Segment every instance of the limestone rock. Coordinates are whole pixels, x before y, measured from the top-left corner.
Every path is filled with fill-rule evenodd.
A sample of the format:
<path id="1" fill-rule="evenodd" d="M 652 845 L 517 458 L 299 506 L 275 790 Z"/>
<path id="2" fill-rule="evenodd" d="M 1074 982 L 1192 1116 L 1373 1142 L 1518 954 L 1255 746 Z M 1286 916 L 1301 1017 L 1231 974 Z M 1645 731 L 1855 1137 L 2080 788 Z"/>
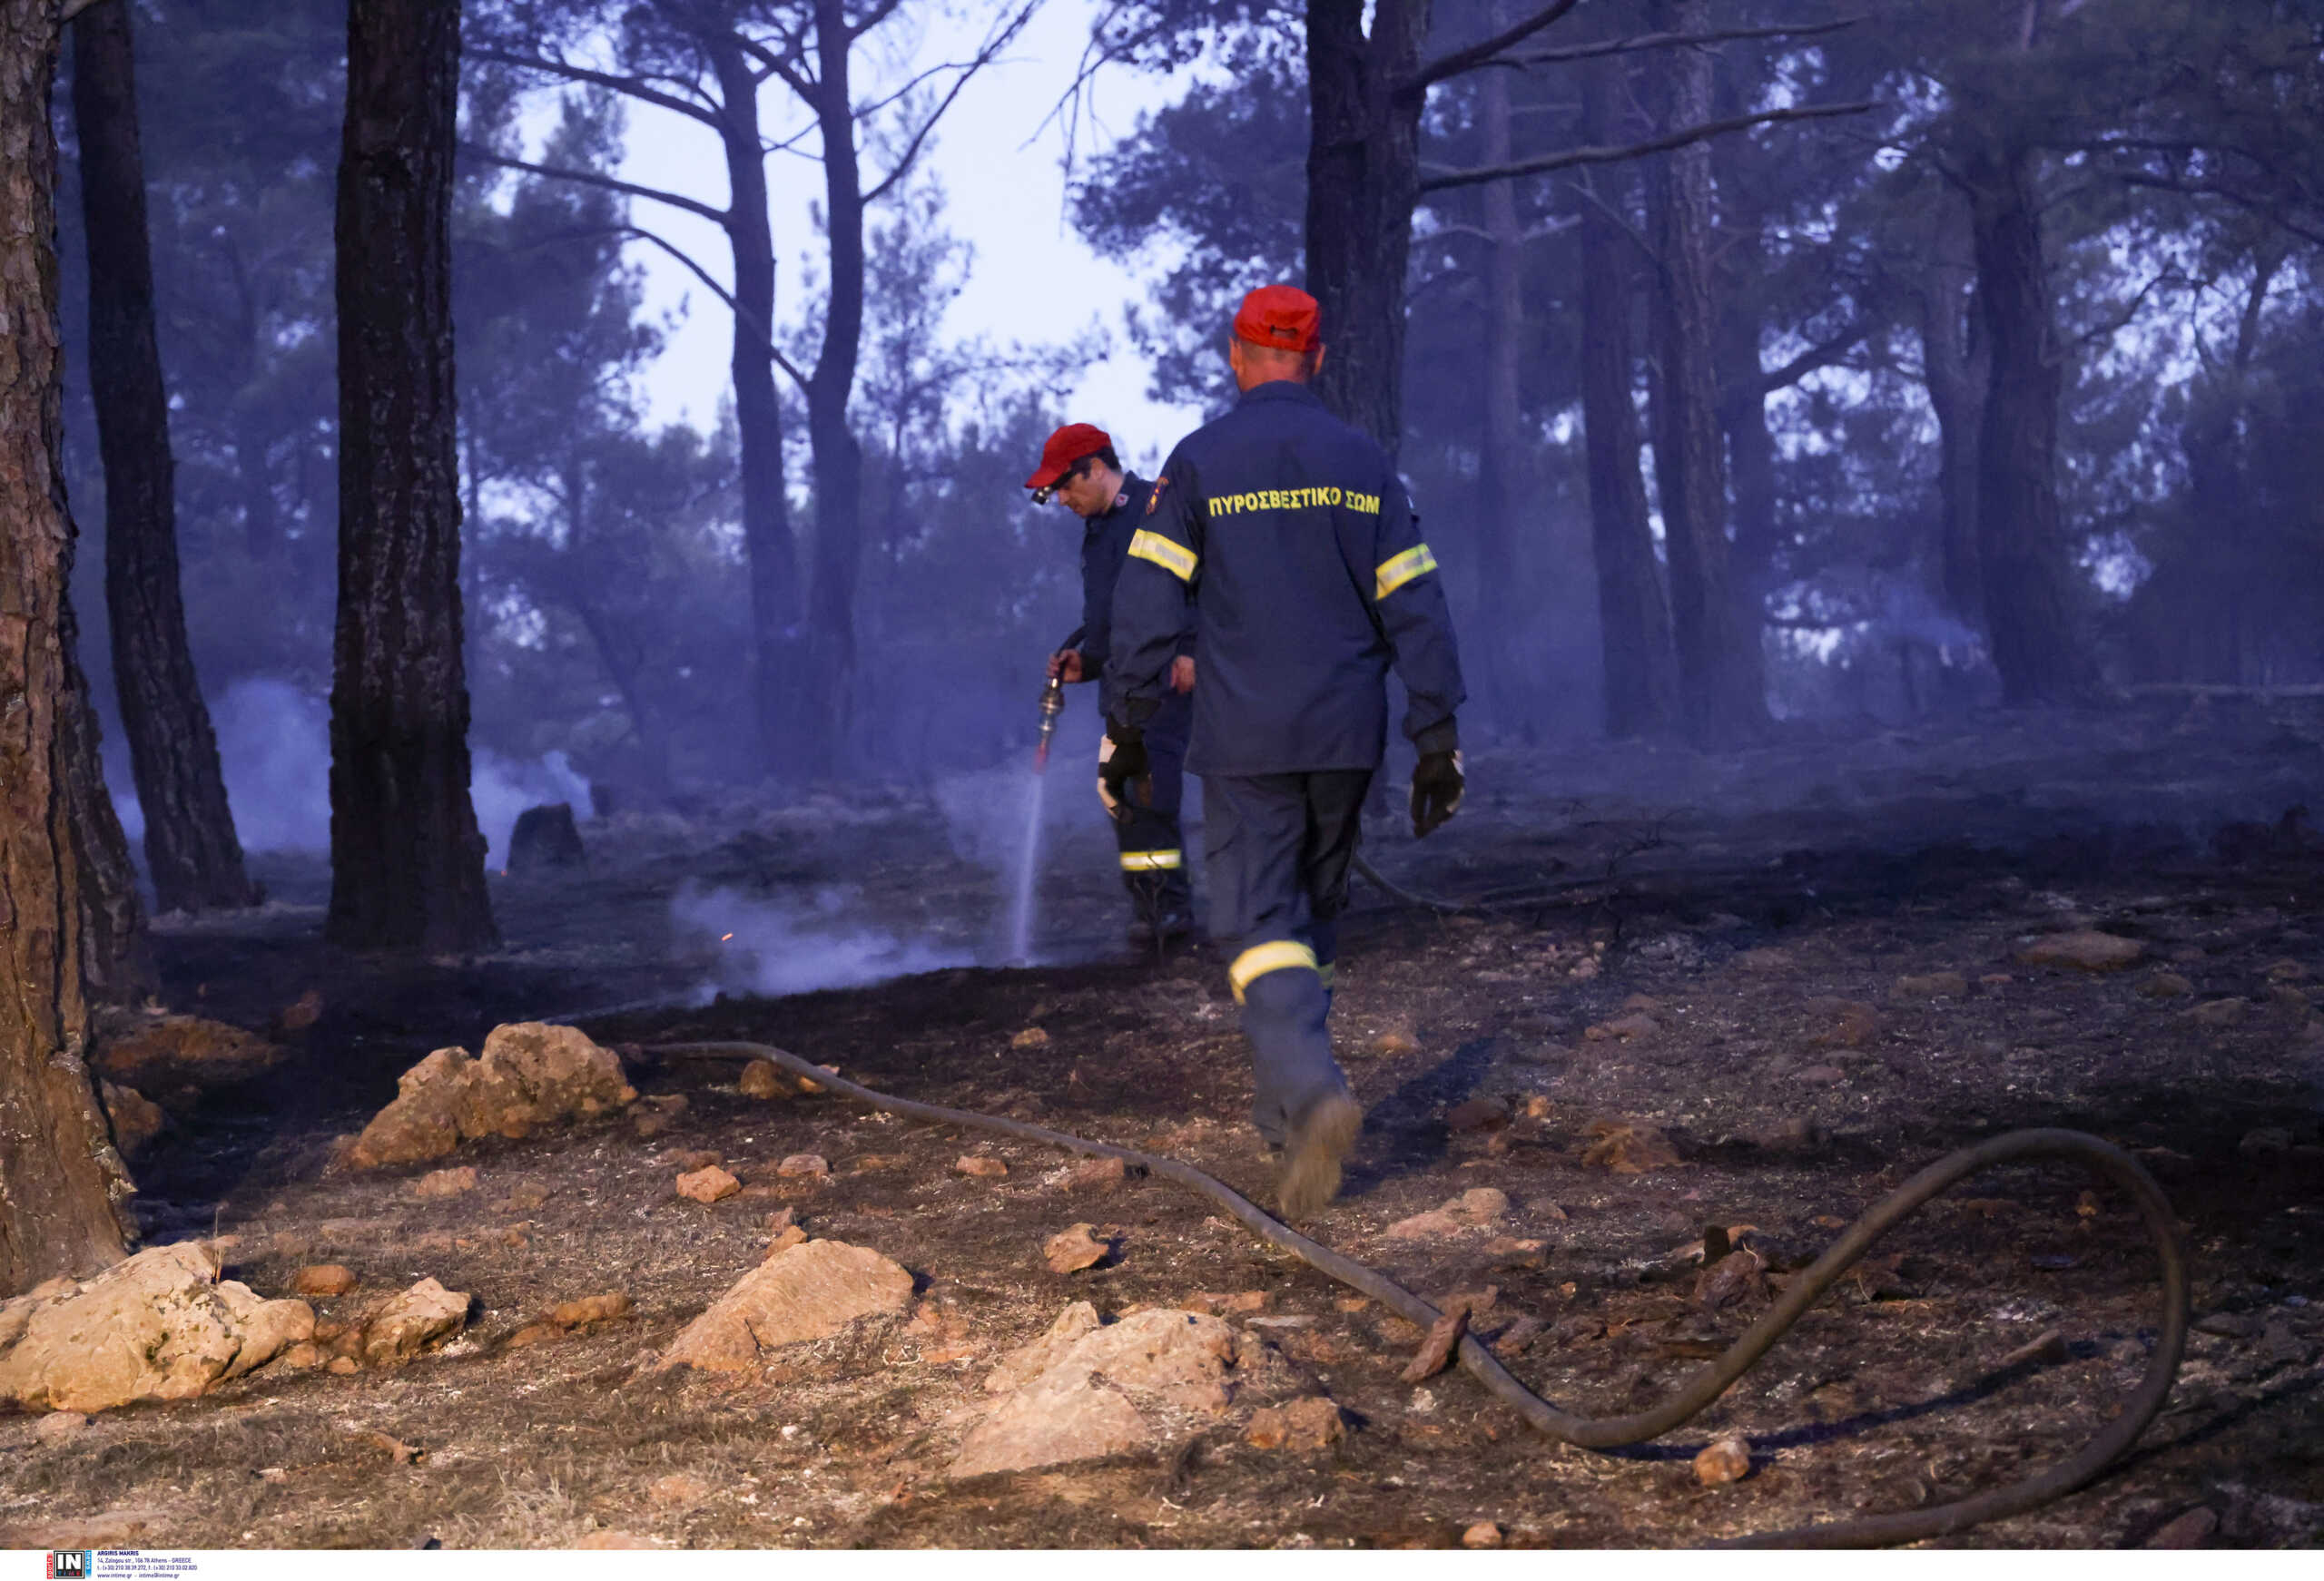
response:
<path id="1" fill-rule="evenodd" d="M 1679 1164 L 1679 1156 L 1660 1130 L 1647 1124 L 1600 1121 L 1592 1123 L 1590 1129 L 1595 1139 L 1584 1148 L 1581 1160 L 1583 1164 L 1603 1167 L 1615 1173 L 1641 1173 Z"/>
<path id="2" fill-rule="evenodd" d="M 1643 1012 L 1632 1012 L 1601 1024 L 1591 1025 L 1585 1029 L 1583 1036 L 1589 1041 L 1612 1040 L 1630 1041 L 1650 1036 L 1661 1031 L 1660 1024 L 1652 1016 Z"/>
<path id="3" fill-rule="evenodd" d="M 1127 1164 L 1119 1157 L 1104 1157 L 1086 1160 L 1070 1167 L 1062 1182 L 1068 1190 L 1102 1193 L 1113 1191 L 1122 1185 L 1127 1178 Z"/>
<path id="4" fill-rule="evenodd" d="M 1896 997 L 1901 999 L 1938 998 L 1960 999 L 1967 997 L 1969 986 L 1965 976 L 1958 972 L 1942 971 L 1931 974 L 1899 976 L 1895 986 Z"/>
<path id="5" fill-rule="evenodd" d="M 411 1182 L 409 1190 L 410 1195 L 423 1199 L 443 1199 L 464 1194 L 476 1189 L 478 1183 L 478 1173 L 472 1165 L 431 1171 Z"/>
<path id="6" fill-rule="evenodd" d="M 1308 1452 L 1323 1449 L 1345 1438 L 1345 1427 L 1339 1407 L 1326 1397 L 1307 1397 L 1281 1407 L 1268 1408 L 1255 1412 L 1244 1433 L 1246 1441 L 1262 1449 L 1285 1448 Z"/>
<path id="7" fill-rule="evenodd" d="M 428 1276 L 387 1301 L 362 1328 L 359 1349 L 363 1360 L 375 1367 L 394 1366 L 409 1360 L 434 1340 L 458 1332 L 465 1325 L 470 1301 L 469 1294 L 447 1291 L 437 1280 Z"/>
<path id="8" fill-rule="evenodd" d="M 478 1059 L 456 1047 L 436 1050 L 399 1077 L 399 1096 L 371 1120 L 348 1153 L 348 1162 L 359 1168 L 423 1162 L 448 1154 L 461 1142 L 492 1134 L 520 1139 L 544 1124 L 610 1112 L 635 1100 L 637 1094 L 625 1081 L 619 1058 L 575 1028 L 532 1022 L 500 1026 L 489 1035 Z"/>
<path id="9" fill-rule="evenodd" d="M 1710 1487 L 1728 1485 L 1742 1479 L 1750 1471 L 1750 1456 L 1748 1444 L 1739 1438 L 1730 1436 L 1712 1443 L 1699 1453 L 1692 1465 L 1699 1482 Z"/>
<path id="10" fill-rule="evenodd" d="M 759 1099 L 771 1099 L 787 1095 L 795 1090 L 787 1080 L 782 1068 L 770 1061 L 761 1058 L 750 1061 L 744 1067 L 739 1080 L 739 1087 L 743 1095 Z"/>
<path id="11" fill-rule="evenodd" d="M 1044 1257 L 1052 1272 L 1064 1275 L 1092 1266 L 1104 1259 L 1112 1249 L 1110 1242 L 1094 1235 L 1094 1226 L 1085 1223 L 1075 1224 L 1049 1238 L 1044 1244 Z"/>
<path id="12" fill-rule="evenodd" d="M 1492 1521 L 1481 1521 L 1472 1525 L 1463 1532 L 1462 1542 L 1463 1547 L 1473 1549 L 1497 1548 L 1502 1545 L 1504 1535 L 1500 1526 Z"/>
<path id="13" fill-rule="evenodd" d="M 1827 1019 L 1827 1026 L 1809 1039 L 1812 1046 L 1826 1047 L 1859 1048 L 1871 1040 L 1880 1028 L 1877 1011 L 1870 1005 L 1860 1001 L 1822 1000 L 1813 1004 L 1810 1009 Z"/>
<path id="14" fill-rule="evenodd" d="M 2210 1028 L 2223 1029 L 2240 1026 L 2244 1019 L 2248 1007 L 2247 1001 L 2240 997 L 2227 997 L 2201 1003 L 2187 1013 L 2197 1024 Z"/>
<path id="15" fill-rule="evenodd" d="M 2160 971 L 2141 983 L 2136 992 L 2142 997 L 2152 998 L 2189 997 L 2194 991 L 2194 986 L 2189 978 L 2176 972 Z"/>
<path id="16" fill-rule="evenodd" d="M 1217 1317 L 1153 1308 L 1080 1335 L 1057 1361 L 1006 1396 L 968 1436 L 950 1470 L 957 1478 L 1110 1457 L 1147 1448 L 1159 1440 L 1167 1428 L 1167 1416 L 1149 1417 L 1137 1401 L 1150 1400 L 1155 1408 L 1213 1416 L 1223 1414 L 1231 1399 L 1227 1373 L 1236 1355 L 1233 1331 Z"/>
<path id="17" fill-rule="evenodd" d="M 707 1370 L 736 1371 L 756 1365 L 763 1350 L 836 1334 L 859 1317 L 904 1310 L 911 1296 L 912 1277 L 905 1269 L 875 1251 L 837 1241 L 808 1241 L 774 1254 L 740 1280 L 678 1335 L 658 1361 L 657 1370 L 684 1365 Z"/>
<path id="18" fill-rule="evenodd" d="M 955 1169 L 958 1173 L 976 1178 L 1004 1178 L 1009 1173 L 1009 1167 L 1004 1160 L 987 1154 L 961 1155 L 956 1162 Z"/>
<path id="19" fill-rule="evenodd" d="M 352 1271 L 341 1264 L 315 1264 L 300 1268 L 292 1277 L 292 1290 L 297 1296 L 309 1299 L 330 1299 L 346 1294 L 357 1287 L 359 1280 Z"/>
<path id="20" fill-rule="evenodd" d="M 1511 1208 L 1506 1193 L 1493 1187 L 1476 1187 L 1448 1200 L 1438 1208 L 1392 1223 L 1384 1232 L 1392 1239 L 1416 1240 L 1441 1238 L 1472 1229 L 1492 1227 L 1506 1217 Z"/>
<path id="21" fill-rule="evenodd" d="M 133 1158 L 162 1131 L 167 1124 L 163 1110 L 133 1089 L 103 1080 L 101 1084 L 101 1096 L 112 1126 L 115 1144 L 124 1158 Z"/>
<path id="22" fill-rule="evenodd" d="M 218 1281 L 209 1253 L 196 1243 L 181 1242 L 143 1251 L 84 1283 L 0 1303 L 0 1396 L 31 1410 L 101 1410 L 138 1399 L 194 1398 L 218 1380 L 249 1372 L 313 1333 L 313 1311 L 302 1301 L 264 1301 L 240 1282 Z"/>
<path id="23" fill-rule="evenodd" d="M 714 1164 L 681 1174 L 677 1177 L 675 1188 L 680 1196 L 708 1206 L 741 1190 L 741 1183 L 732 1173 Z"/>
<path id="24" fill-rule="evenodd" d="M 2140 941 L 2087 929 L 2051 935 L 2035 940 L 2018 950 L 2015 959 L 2022 965 L 2068 967 L 2093 972 L 2107 972 L 2125 968 L 2143 957 L 2146 948 Z"/>
<path id="25" fill-rule="evenodd" d="M 124 1032 L 103 1042 L 93 1064 L 101 1076 L 155 1099 L 165 1107 L 189 1107 L 204 1091 L 249 1080 L 272 1068 L 285 1057 L 285 1051 L 248 1031 L 217 1021 L 189 1016 L 139 1016 Z"/>
<path id="26" fill-rule="evenodd" d="M 43 1417 L 34 1428 L 35 1437 L 43 1443 L 53 1444 L 64 1442 L 76 1436 L 88 1426 L 90 1419 L 85 1413 L 74 1410 L 55 1410 Z"/>
<path id="27" fill-rule="evenodd" d="M 778 1176 L 792 1178 L 822 1178 L 830 1175 L 830 1164 L 823 1156 L 809 1154 L 787 1155 L 777 1167 Z"/>
<path id="28" fill-rule="evenodd" d="M 550 1321 L 561 1328 L 572 1328 L 627 1316 L 632 1309 L 632 1300 L 626 1292 L 615 1291 L 558 1303 L 550 1315 Z"/>
<path id="29" fill-rule="evenodd" d="M 1068 1305 L 1043 1335 L 1003 1358 L 984 1380 L 985 1390 L 995 1394 L 1008 1393 L 1025 1385 L 1063 1359 L 1078 1341 L 1101 1326 L 1094 1306 L 1087 1301 Z"/>

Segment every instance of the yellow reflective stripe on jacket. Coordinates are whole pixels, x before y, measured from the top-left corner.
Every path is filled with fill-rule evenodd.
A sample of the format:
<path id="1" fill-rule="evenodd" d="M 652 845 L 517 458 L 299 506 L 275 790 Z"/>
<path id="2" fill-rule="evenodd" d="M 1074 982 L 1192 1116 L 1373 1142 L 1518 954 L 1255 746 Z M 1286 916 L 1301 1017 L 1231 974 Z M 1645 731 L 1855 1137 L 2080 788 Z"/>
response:
<path id="1" fill-rule="evenodd" d="M 1183 581 L 1190 583 L 1198 565 L 1197 557 L 1190 549 L 1150 530 L 1141 529 L 1135 534 L 1128 552 L 1130 556 L 1147 560 L 1166 569 Z"/>
<path id="2" fill-rule="evenodd" d="M 1183 864 L 1183 849 L 1173 849 L 1144 851 L 1125 851 L 1120 854 L 1120 867 L 1123 871 L 1146 871 L 1180 869 Z"/>
<path id="3" fill-rule="evenodd" d="M 1437 569 L 1437 564 L 1428 545 L 1421 544 L 1393 557 L 1377 567 L 1375 600 L 1384 599 L 1399 588 L 1423 574 Z"/>
<path id="4" fill-rule="evenodd" d="M 1230 982 L 1237 1003 L 1242 1003 L 1247 985 L 1260 977 L 1280 970 L 1295 968 L 1319 970 L 1317 958 L 1312 948 L 1295 941 L 1279 940 L 1255 946 L 1237 956 L 1229 967 Z"/>

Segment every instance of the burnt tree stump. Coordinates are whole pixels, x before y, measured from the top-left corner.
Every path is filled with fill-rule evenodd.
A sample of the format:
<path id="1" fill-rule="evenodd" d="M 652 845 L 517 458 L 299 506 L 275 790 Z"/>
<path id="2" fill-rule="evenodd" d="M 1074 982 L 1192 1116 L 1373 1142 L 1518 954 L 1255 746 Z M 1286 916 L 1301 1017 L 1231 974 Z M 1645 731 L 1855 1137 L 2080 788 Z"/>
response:
<path id="1" fill-rule="evenodd" d="M 506 868 L 511 875 L 522 875 L 586 865 L 586 856 L 569 802 L 527 808 L 519 815 L 511 835 Z"/>

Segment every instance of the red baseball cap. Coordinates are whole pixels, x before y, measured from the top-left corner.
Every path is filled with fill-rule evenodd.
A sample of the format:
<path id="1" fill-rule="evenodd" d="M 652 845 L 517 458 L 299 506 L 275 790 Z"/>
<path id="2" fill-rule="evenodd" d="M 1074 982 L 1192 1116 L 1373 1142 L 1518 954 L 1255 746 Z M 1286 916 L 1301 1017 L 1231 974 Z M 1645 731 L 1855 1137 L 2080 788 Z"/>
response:
<path id="1" fill-rule="evenodd" d="M 1256 345 L 1305 353 L 1316 345 L 1320 320 L 1319 304 L 1310 294 L 1288 285 L 1272 284 L 1254 290 L 1246 296 L 1233 322 L 1236 336 Z"/>
<path id="2" fill-rule="evenodd" d="M 1039 466 L 1023 485 L 1029 489 L 1044 488 L 1054 485 L 1075 462 L 1113 447 L 1109 434 L 1095 426 L 1077 423 L 1065 426 L 1054 431 L 1044 444 Z"/>

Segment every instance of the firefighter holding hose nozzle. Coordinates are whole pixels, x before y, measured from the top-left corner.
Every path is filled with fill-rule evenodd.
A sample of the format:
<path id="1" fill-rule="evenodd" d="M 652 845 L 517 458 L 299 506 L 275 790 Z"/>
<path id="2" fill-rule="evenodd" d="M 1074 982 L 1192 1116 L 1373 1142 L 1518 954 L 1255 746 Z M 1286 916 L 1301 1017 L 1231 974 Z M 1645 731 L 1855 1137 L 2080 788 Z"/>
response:
<path id="1" fill-rule="evenodd" d="M 1107 431 L 1078 422 L 1058 428 L 1045 443 L 1039 466 L 1025 484 L 1037 505 L 1056 498 L 1082 520 L 1083 623 L 1049 659 L 1039 761 L 1046 763 L 1048 740 L 1060 700 L 1057 686 L 1099 680 L 1110 647 L 1115 588 L 1150 497 L 1151 486 L 1124 470 Z M 1186 749 L 1191 728 L 1192 635 L 1188 626 L 1172 646 L 1166 685 L 1147 730 L 1147 748 L 1153 772 L 1137 795 L 1114 799 L 1099 785 L 1115 822 L 1122 877 L 1134 908 L 1128 938 L 1142 946 L 1186 938 L 1192 930 L 1191 899 L 1179 822 Z"/>

